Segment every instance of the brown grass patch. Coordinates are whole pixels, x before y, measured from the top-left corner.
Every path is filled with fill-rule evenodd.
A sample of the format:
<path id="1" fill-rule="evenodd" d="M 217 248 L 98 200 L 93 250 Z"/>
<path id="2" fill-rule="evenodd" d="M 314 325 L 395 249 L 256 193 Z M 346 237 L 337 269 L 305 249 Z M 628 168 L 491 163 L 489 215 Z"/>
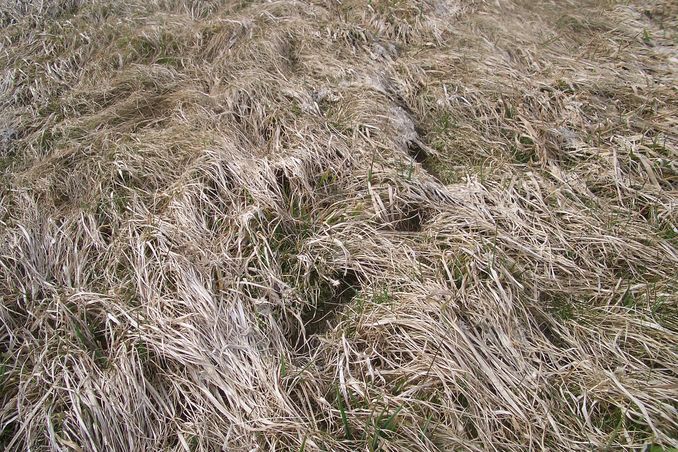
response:
<path id="1" fill-rule="evenodd" d="M 3 1 L 0 8 L 0 444 L 8 450 L 544 450 L 678 448 L 677 196 L 678 178 L 676 7 L 671 1 L 386 0 L 360 1 L 55 1 Z"/>

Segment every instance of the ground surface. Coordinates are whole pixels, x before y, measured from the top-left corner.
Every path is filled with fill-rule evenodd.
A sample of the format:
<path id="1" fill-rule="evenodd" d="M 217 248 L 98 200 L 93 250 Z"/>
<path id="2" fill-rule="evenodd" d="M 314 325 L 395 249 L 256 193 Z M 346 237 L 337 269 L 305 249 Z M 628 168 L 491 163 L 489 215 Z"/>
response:
<path id="1" fill-rule="evenodd" d="M 90 1 L 1 1 L 0 14 L 0 446 L 10 450 L 150 451 L 155 450 L 586 450 L 678 447 L 678 116 L 678 4 L 669 0 L 595 1 L 472 0 Z"/>

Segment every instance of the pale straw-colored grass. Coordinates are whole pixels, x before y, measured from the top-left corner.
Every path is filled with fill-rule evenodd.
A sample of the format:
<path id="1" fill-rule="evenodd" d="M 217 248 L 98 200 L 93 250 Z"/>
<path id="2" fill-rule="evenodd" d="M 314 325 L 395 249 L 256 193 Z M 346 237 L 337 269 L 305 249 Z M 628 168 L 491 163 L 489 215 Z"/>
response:
<path id="1" fill-rule="evenodd" d="M 349 450 L 586 450 L 678 447 L 678 119 L 677 5 L 669 0 L 593 1 L 470 0 L 146 1 L 2 1 L 0 13 L 0 445 L 7 450 L 147 451 L 160 450 Z"/>

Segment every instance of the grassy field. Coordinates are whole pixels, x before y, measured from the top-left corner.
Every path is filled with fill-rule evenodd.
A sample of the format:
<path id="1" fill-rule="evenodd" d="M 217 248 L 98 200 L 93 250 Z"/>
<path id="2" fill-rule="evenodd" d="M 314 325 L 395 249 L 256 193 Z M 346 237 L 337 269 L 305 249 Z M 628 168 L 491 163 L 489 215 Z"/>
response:
<path id="1" fill-rule="evenodd" d="M 123 0 L 0 0 L 0 448 L 6 450 L 143 451 L 277 451 L 620 450 L 675 451 L 678 443 L 678 3 L 670 0 L 281 0 L 275 1 Z"/>

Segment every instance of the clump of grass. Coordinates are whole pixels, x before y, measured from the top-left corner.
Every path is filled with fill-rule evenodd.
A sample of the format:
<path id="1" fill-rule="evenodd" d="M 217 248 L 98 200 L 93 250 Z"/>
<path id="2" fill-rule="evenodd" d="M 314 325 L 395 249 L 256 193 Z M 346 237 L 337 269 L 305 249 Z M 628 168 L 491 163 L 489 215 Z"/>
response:
<path id="1" fill-rule="evenodd" d="M 616 2 L 461 2 L 454 0 L 160 2 L 98 1 L 3 2 L 0 14 L 0 446 L 5 450 L 217 450 L 548 450 L 676 448 L 675 386 L 678 360 L 676 202 L 678 166 L 674 46 L 677 14 L 668 0 Z"/>

